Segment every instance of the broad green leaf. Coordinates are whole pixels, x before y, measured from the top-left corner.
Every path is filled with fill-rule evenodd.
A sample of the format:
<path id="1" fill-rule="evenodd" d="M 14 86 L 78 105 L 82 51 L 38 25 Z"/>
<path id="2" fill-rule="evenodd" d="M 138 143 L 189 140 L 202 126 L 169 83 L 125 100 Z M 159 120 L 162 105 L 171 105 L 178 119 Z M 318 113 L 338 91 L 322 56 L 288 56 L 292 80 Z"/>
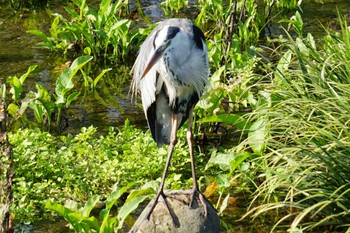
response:
<path id="1" fill-rule="evenodd" d="M 109 210 L 108 210 L 105 209 L 100 212 L 106 211 L 103 216 L 103 220 L 100 227 L 100 231 L 98 232 L 105 233 L 113 233 L 115 232 L 114 229 L 117 223 L 117 217 L 113 217 L 109 216 Z"/>
<path id="2" fill-rule="evenodd" d="M 52 202 L 48 202 L 45 204 L 45 208 L 56 212 L 63 216 L 65 216 L 72 212 L 71 210 L 63 206 L 63 205 Z"/>
<path id="3" fill-rule="evenodd" d="M 215 178 L 216 182 L 220 188 L 226 188 L 230 187 L 230 179 L 228 175 L 226 174 L 217 174 Z"/>
<path id="4" fill-rule="evenodd" d="M 75 219 L 75 218 L 70 217 L 70 214 L 73 214 L 73 211 L 67 208 L 62 205 L 51 202 L 47 202 L 49 203 L 46 203 L 45 208 L 56 212 L 62 216 L 71 224 L 75 231 L 75 232 L 79 232 L 79 227 Z"/>
<path id="5" fill-rule="evenodd" d="M 247 152 L 244 153 L 242 153 L 236 154 L 236 155 L 234 160 L 231 160 L 230 165 L 230 174 L 231 176 L 234 171 L 235 171 L 237 167 L 241 166 L 241 165 L 245 160 L 251 156 L 252 156 L 252 154 Z"/>
<path id="6" fill-rule="evenodd" d="M 130 183 L 126 186 L 121 188 L 120 189 L 117 185 L 114 191 L 112 192 L 110 196 L 108 196 L 106 203 L 106 207 L 107 209 L 111 209 L 115 202 L 128 190 L 135 184 L 134 182 Z"/>
<path id="7" fill-rule="evenodd" d="M 70 69 L 65 69 L 60 75 L 57 80 L 56 85 L 55 91 L 57 96 L 56 104 L 65 103 L 65 99 L 64 97 L 66 92 L 67 92 L 74 87 L 71 76 L 71 72 Z"/>
<path id="8" fill-rule="evenodd" d="M 234 153 L 218 153 L 214 152 L 211 156 L 210 159 L 207 164 L 205 170 L 206 170 L 214 165 L 215 165 L 219 166 L 221 170 L 225 171 L 229 171 L 230 169 L 230 164 L 232 160 L 233 160 L 235 156 Z"/>
<path id="9" fill-rule="evenodd" d="M 99 201 L 99 197 L 97 196 L 94 196 L 90 197 L 88 201 L 85 204 L 84 208 L 82 210 L 82 215 L 86 217 L 89 217 L 91 212 L 96 205 Z"/>
<path id="10" fill-rule="evenodd" d="M 17 102 L 19 99 L 19 97 L 23 90 L 22 85 L 20 81 L 17 76 L 12 76 L 7 79 L 7 83 L 11 86 L 10 91 L 10 92 L 12 95 L 12 99 Z"/>
<path id="11" fill-rule="evenodd" d="M 139 204 L 143 202 L 147 197 L 148 199 L 148 195 L 139 195 L 126 202 L 120 209 L 118 213 L 118 218 L 119 222 L 118 225 L 118 229 L 121 229 L 123 225 L 123 223 L 126 217 L 139 206 Z"/>
<path id="12" fill-rule="evenodd" d="M 135 190 L 132 191 L 127 198 L 126 201 L 127 202 L 138 196 L 143 195 L 153 195 L 154 193 L 154 188 L 152 187 L 146 187 L 144 188 L 143 188 Z"/>
<path id="13" fill-rule="evenodd" d="M 218 115 L 214 115 L 207 117 L 201 119 L 196 122 L 201 123 L 209 123 L 218 122 L 235 125 L 238 128 L 242 130 L 248 127 L 250 123 L 246 122 L 247 121 L 242 120 L 241 116 L 236 114 L 222 114 Z"/>
<path id="14" fill-rule="evenodd" d="M 30 103 L 31 102 L 35 100 L 36 98 L 36 97 L 35 93 L 31 91 L 32 92 L 27 93 L 26 97 L 21 101 L 21 106 L 18 110 L 16 115 L 18 116 L 22 116 L 28 107 Z"/>
<path id="15" fill-rule="evenodd" d="M 81 69 L 86 63 L 87 63 L 93 59 L 93 57 L 88 55 L 84 55 L 86 56 L 81 56 L 75 59 L 69 68 L 67 68 L 71 71 L 69 73 L 72 78 L 80 68 Z"/>
<path id="16" fill-rule="evenodd" d="M 219 69 L 215 71 L 215 73 L 211 76 L 210 80 L 210 84 L 211 88 L 215 89 L 219 87 L 221 84 L 221 80 L 220 82 L 222 75 L 223 71 L 224 73 L 225 67 L 226 66 L 222 66 L 220 67 L 219 68 Z"/>
<path id="17" fill-rule="evenodd" d="M 100 17 L 103 17 L 107 11 L 108 8 L 111 3 L 111 0 L 102 0 L 100 4 L 100 7 L 98 13 Z"/>
<path id="18" fill-rule="evenodd" d="M 64 104 L 66 101 L 65 97 L 66 93 L 72 89 L 74 87 L 73 78 L 77 71 L 80 69 L 88 62 L 94 57 L 90 56 L 81 56 L 74 60 L 72 64 L 69 68 L 65 69 L 58 78 L 56 83 L 56 87 L 55 91 L 57 96 L 56 97 L 56 104 Z M 73 99 L 72 98 L 78 96 L 75 94 L 73 94 L 70 99 L 69 102 L 70 100 L 69 104 Z"/>
<path id="19" fill-rule="evenodd" d="M 255 153 L 260 155 L 263 151 L 265 147 L 266 129 L 266 120 L 262 118 L 252 124 L 249 130 L 248 137 L 247 142 L 248 140 L 248 143 L 254 152 Z"/>
<path id="20" fill-rule="evenodd" d="M 94 218 L 96 217 L 90 216 L 92 217 L 85 217 L 83 221 L 84 225 L 86 225 L 89 233 L 95 231 L 91 231 L 90 228 L 94 229 L 97 232 L 99 232 L 100 228 L 99 224 L 98 219 Z"/>

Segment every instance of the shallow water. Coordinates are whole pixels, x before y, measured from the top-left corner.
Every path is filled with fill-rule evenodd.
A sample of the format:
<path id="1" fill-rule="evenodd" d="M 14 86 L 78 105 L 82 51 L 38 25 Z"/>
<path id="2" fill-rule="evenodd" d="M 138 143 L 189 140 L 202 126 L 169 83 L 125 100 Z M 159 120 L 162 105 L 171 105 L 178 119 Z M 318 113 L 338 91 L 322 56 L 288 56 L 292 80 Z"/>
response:
<path id="1" fill-rule="evenodd" d="M 50 3 L 51 9 L 36 10 L 35 12 L 24 11 L 20 13 L 21 14 L 10 11 L 4 2 L 0 2 L 0 83 L 4 83 L 8 76 L 20 76 L 25 73 L 30 65 L 38 64 L 38 67 L 32 76 L 26 80 L 28 88 L 34 89 L 35 82 L 38 82 L 48 89 L 52 88 L 53 76 L 56 75 L 53 71 L 63 63 L 62 58 L 55 56 L 45 49 L 36 45 L 40 40 L 36 36 L 26 33 L 26 30 L 37 28 L 43 30 L 48 30 L 50 23 L 50 19 L 49 15 L 54 12 L 65 13 L 59 1 L 54 1 Z M 125 82 L 117 85 L 121 86 L 119 91 L 111 92 L 121 108 L 119 109 L 111 105 L 105 106 L 96 100 L 93 93 L 86 93 L 84 97 L 73 103 L 64 116 L 65 121 L 63 126 L 59 133 L 77 133 L 81 127 L 93 125 L 99 128 L 103 132 L 107 131 L 109 126 L 119 126 L 123 124 L 126 119 L 130 119 L 132 124 L 142 127 L 146 127 L 146 121 L 144 120 L 143 111 L 132 103 L 128 94 L 130 81 Z M 321 4 L 316 1 L 310 0 L 304 0 L 302 5 L 304 25 L 304 33 L 311 32 L 316 36 L 324 34 L 324 30 L 321 26 L 337 28 L 337 7 L 341 13 L 348 14 L 350 7 L 350 1 L 344 0 L 340 1 L 323 1 L 328 3 Z M 161 20 L 164 16 L 163 11 L 158 7 L 162 0 L 148 0 L 146 1 L 141 1 L 145 13 L 153 22 Z M 135 4 L 135 0 L 131 0 L 130 11 L 136 10 Z M 112 71 L 107 75 L 113 75 L 119 67 L 113 67 L 114 72 Z M 119 79 L 116 75 L 115 79 Z"/>

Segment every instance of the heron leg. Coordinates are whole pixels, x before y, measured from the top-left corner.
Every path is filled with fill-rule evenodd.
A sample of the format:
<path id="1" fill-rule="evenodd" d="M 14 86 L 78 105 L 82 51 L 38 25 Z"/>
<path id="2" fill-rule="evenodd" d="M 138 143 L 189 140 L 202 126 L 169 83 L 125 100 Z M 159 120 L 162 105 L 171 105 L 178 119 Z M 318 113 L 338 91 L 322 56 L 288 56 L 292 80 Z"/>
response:
<path id="1" fill-rule="evenodd" d="M 165 195 L 163 190 L 164 190 L 165 181 L 168 170 L 173 152 L 175 146 L 177 142 L 177 132 L 179 121 L 179 117 L 176 113 L 172 113 L 171 123 L 172 125 L 170 138 L 170 142 L 168 150 L 168 154 L 166 164 L 163 173 L 159 189 L 158 190 L 156 197 L 146 218 L 149 220 L 152 213 L 154 209 L 157 204 L 160 197 L 162 197 L 164 201 L 165 205 L 169 212 L 171 216 L 175 226 L 179 226 L 178 220 L 174 213 L 171 209 L 166 199 L 166 195 Z"/>
<path id="2" fill-rule="evenodd" d="M 189 149 L 191 161 L 191 167 L 192 173 L 193 187 L 191 195 L 190 206 L 191 207 L 195 198 L 196 193 L 197 194 L 200 201 L 203 206 L 204 212 L 204 216 L 207 216 L 208 209 L 207 205 L 205 201 L 205 197 L 200 191 L 198 187 L 198 184 L 196 176 L 194 153 L 193 152 L 193 136 L 192 131 L 193 111 L 193 107 L 189 112 L 188 122 L 187 133 L 186 132 L 188 147 L 189 145 Z"/>

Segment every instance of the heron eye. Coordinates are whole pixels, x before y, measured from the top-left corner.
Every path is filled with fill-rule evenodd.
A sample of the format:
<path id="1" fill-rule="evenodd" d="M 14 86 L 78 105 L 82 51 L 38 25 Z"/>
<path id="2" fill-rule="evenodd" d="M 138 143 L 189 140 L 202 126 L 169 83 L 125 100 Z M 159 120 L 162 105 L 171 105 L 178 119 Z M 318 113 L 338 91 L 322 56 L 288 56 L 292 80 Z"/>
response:
<path id="1" fill-rule="evenodd" d="M 172 26 L 168 27 L 167 35 L 165 41 L 173 39 L 180 30 L 180 28 Z"/>

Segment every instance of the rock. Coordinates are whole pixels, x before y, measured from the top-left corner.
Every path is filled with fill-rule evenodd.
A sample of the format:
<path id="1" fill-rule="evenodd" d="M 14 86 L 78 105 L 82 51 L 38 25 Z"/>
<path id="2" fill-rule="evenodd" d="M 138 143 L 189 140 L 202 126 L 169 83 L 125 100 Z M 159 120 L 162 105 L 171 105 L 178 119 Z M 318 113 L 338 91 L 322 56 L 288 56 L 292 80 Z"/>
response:
<path id="1" fill-rule="evenodd" d="M 171 209 L 174 213 L 176 217 L 176 227 L 163 200 L 159 197 L 159 201 L 150 217 L 150 220 L 147 220 L 146 217 L 150 210 L 151 206 L 155 199 L 153 199 L 143 211 L 129 233 L 160 233 L 164 232 L 169 233 L 220 233 L 220 221 L 215 209 L 212 206 L 206 199 L 205 202 L 207 203 L 208 213 L 206 217 L 204 215 L 204 210 L 200 201 L 197 196 L 191 208 L 189 206 L 191 190 L 184 190 L 180 191 L 176 191 L 166 192 L 167 200 Z"/>

